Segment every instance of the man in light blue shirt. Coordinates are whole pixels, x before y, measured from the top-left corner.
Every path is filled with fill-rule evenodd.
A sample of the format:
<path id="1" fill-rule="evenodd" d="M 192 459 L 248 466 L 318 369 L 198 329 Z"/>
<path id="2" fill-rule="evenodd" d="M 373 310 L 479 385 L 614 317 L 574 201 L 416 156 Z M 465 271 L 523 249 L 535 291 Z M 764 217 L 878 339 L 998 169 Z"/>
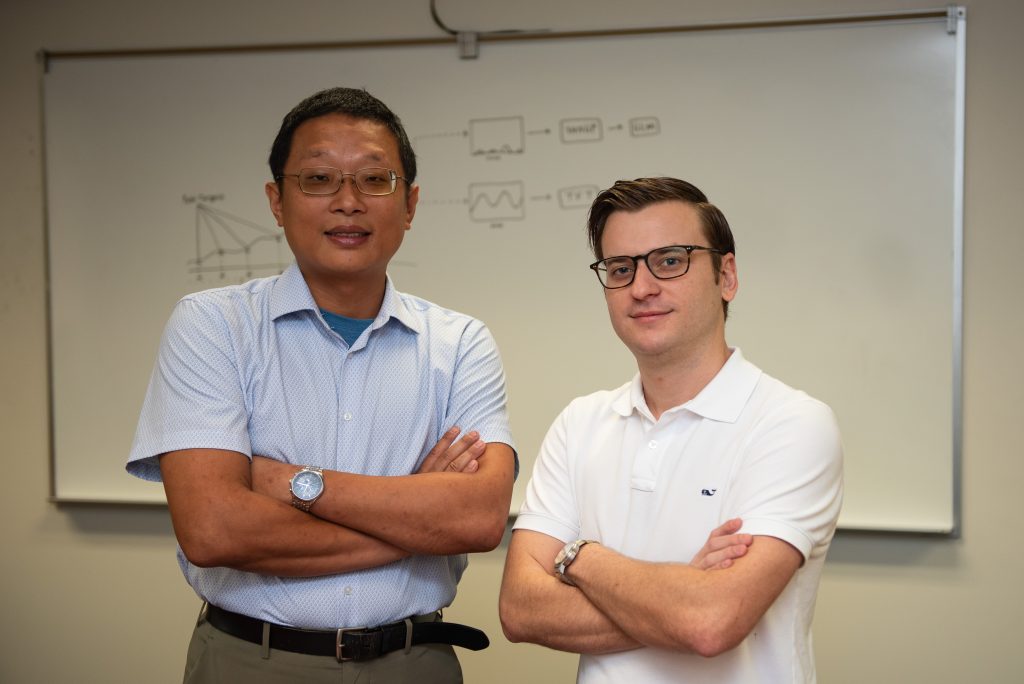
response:
<path id="1" fill-rule="evenodd" d="M 504 376 L 494 340 L 481 322 L 395 290 L 385 271 L 412 222 L 419 194 L 413 150 L 399 120 L 384 104 L 364 91 L 337 87 L 308 97 L 285 117 L 269 158 L 274 180 L 265 186 L 271 208 L 297 260 L 280 276 L 186 296 L 178 303 L 166 328 L 127 467 L 132 475 L 163 482 L 179 547 L 179 563 L 191 586 L 207 602 L 190 644 L 185 681 L 210 682 L 245 671 L 247 681 L 328 681 L 366 675 L 392 681 L 462 681 L 452 645 L 481 649 L 488 642 L 480 631 L 440 621 L 438 611 L 451 603 L 469 552 L 491 550 L 500 542 L 507 518 L 516 461 L 507 418 Z"/>

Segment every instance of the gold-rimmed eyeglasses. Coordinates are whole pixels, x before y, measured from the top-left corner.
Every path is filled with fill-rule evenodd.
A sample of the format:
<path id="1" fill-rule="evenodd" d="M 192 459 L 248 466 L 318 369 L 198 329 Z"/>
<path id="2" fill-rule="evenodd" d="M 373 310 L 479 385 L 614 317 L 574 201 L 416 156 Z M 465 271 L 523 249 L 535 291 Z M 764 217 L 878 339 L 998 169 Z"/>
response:
<path id="1" fill-rule="evenodd" d="M 352 177 L 357 190 L 363 194 L 373 196 L 389 195 L 395 192 L 398 180 L 408 181 L 403 177 L 398 175 L 394 170 L 381 167 L 369 167 L 360 169 L 352 173 L 344 173 L 339 169 L 331 167 L 311 167 L 299 169 L 298 173 L 276 175 L 275 180 L 290 177 L 297 178 L 300 190 L 305 194 L 322 196 L 335 194 L 339 191 L 346 177 Z"/>

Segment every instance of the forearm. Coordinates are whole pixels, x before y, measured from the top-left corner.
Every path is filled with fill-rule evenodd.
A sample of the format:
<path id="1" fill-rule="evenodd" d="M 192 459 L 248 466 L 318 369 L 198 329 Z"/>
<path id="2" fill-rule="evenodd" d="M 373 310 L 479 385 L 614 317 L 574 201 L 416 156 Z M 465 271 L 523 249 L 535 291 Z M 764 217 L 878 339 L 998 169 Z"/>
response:
<path id="1" fill-rule="evenodd" d="M 312 507 L 311 513 L 324 520 L 363 532 L 415 554 L 442 555 L 491 550 L 500 542 L 507 520 L 512 489 L 513 453 L 505 444 L 489 444 L 474 472 L 430 472 L 401 476 L 372 476 L 324 470 L 325 492 Z M 288 497 L 287 480 L 297 468 L 277 462 L 268 462 L 264 459 L 257 470 L 255 488 L 281 500 Z"/>
<path id="2" fill-rule="evenodd" d="M 592 603 L 581 591 L 558 580 L 552 575 L 538 571 L 527 574 L 507 574 L 503 583 L 499 607 L 502 625 L 506 638 L 513 642 L 529 642 L 564 651 L 587 654 L 600 654 L 634 649 L 642 645 L 624 632 Z"/>
<path id="3" fill-rule="evenodd" d="M 283 576 L 311 576 L 342 573 L 384 565 L 408 556 L 408 552 L 366 534 L 315 518 L 288 505 L 252 491 L 248 481 L 248 460 L 241 454 L 211 450 L 193 450 L 163 456 L 161 464 L 171 517 L 177 539 L 189 561 L 201 567 L 221 566 L 263 574 Z"/>
<path id="4" fill-rule="evenodd" d="M 497 472 L 500 466 L 481 462 L 480 472 L 472 474 L 460 473 L 427 473 L 401 477 L 375 477 L 338 473 L 333 480 L 341 495 L 314 512 L 319 516 L 366 532 L 414 553 L 440 555 L 491 550 L 499 544 L 507 522 L 511 495 L 511 472 L 506 476 Z"/>
<path id="5" fill-rule="evenodd" d="M 517 530 L 513 535 L 506 561 L 499 601 L 499 611 L 504 633 L 510 641 L 535 643 L 563 651 L 593 654 L 615 652 L 636 648 L 640 644 L 629 637 L 587 599 L 581 591 L 562 582 L 554 576 L 552 568 L 546 567 L 534 554 L 554 557 L 554 550 L 562 544 L 551 537 L 527 530 Z"/>
<path id="6" fill-rule="evenodd" d="M 713 618 L 726 612 L 724 605 L 719 605 L 715 611 L 707 610 L 713 605 L 712 588 L 708 582 L 712 574 L 683 564 L 649 563 L 629 558 L 600 545 L 592 544 L 583 548 L 568 573 L 583 595 L 629 636 L 644 645 L 698 653 L 701 635 L 713 631 L 710 623 Z"/>
<path id="7" fill-rule="evenodd" d="M 703 624 L 713 619 L 729 619 L 735 605 L 747 606 L 744 618 L 752 626 L 785 584 L 793 570 L 777 572 L 774 567 L 779 564 L 769 552 L 777 552 L 794 570 L 798 561 L 784 554 L 796 551 L 776 539 L 762 544 L 758 557 L 749 563 L 746 558 L 737 565 L 733 562 L 748 555 L 753 537 L 738 533 L 742 521 L 733 518 L 712 531 L 704 545 L 687 565 L 647 563 L 631 559 L 595 543 L 584 545 L 565 573 L 579 586 L 573 587 L 554 577 L 554 561 L 563 543 L 550 535 L 526 529 L 515 530 L 509 546 L 499 604 L 504 632 L 511 641 L 527 641 L 569 651 L 593 654 L 631 649 L 644 645 L 702 652 L 707 646 L 700 640 L 717 634 Z M 743 583 L 758 585 L 756 591 L 747 592 Z"/>
<path id="8" fill-rule="evenodd" d="M 314 576 L 336 574 L 377 567 L 394 562 L 410 555 L 407 551 L 355 530 L 319 519 L 257 494 L 251 494 L 241 516 L 223 510 L 216 518 L 216 527 L 199 536 L 193 536 L 191 544 L 182 543 L 182 547 L 190 561 L 201 566 L 224 566 L 246 571 L 278 576 Z"/>
<path id="9" fill-rule="evenodd" d="M 633 639 L 647 645 L 714 656 L 733 648 L 747 636 L 782 591 L 799 566 L 801 559 L 799 552 L 781 540 L 756 536 L 743 562 L 721 570 L 706 571 L 681 563 L 654 563 L 634 560 L 598 544 L 585 545 L 567 573 L 592 603 Z"/>

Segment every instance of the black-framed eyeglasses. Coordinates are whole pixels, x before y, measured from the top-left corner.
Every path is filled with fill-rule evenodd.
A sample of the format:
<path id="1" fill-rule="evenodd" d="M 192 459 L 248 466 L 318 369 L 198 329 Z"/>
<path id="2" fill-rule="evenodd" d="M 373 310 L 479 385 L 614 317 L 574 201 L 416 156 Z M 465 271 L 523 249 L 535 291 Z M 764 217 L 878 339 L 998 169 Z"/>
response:
<path id="1" fill-rule="evenodd" d="M 644 262 L 652 275 L 656 278 L 664 280 L 681 277 L 689 271 L 691 254 L 696 250 L 725 255 L 725 251 L 704 246 L 686 245 L 673 245 L 656 249 L 644 254 L 633 256 L 614 256 L 597 261 L 588 267 L 594 271 L 603 287 L 607 289 L 615 289 L 628 286 L 633 282 L 640 261 Z"/>
<path id="2" fill-rule="evenodd" d="M 352 177 L 358 191 L 365 195 L 376 196 L 390 195 L 395 192 L 398 179 L 408 181 L 391 169 L 380 167 L 369 167 L 360 169 L 352 173 L 345 173 L 334 167 L 312 167 L 300 169 L 296 174 L 283 174 L 275 177 L 275 181 L 287 177 L 298 178 L 299 188 L 303 193 L 311 195 L 333 195 L 339 191 L 346 176 Z"/>

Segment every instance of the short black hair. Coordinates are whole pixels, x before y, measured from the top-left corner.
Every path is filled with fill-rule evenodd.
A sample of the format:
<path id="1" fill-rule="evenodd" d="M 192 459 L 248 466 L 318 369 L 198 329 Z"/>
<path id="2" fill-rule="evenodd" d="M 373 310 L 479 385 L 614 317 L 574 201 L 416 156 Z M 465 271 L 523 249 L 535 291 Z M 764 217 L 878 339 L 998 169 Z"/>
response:
<path id="1" fill-rule="evenodd" d="M 417 172 L 415 154 L 399 117 L 382 102 L 364 89 L 337 87 L 320 91 L 306 98 L 293 108 L 284 118 L 278 133 L 272 145 L 268 161 L 273 179 L 278 179 L 284 172 L 284 166 L 290 153 L 295 130 L 305 121 L 330 114 L 340 114 L 354 118 L 377 122 L 388 128 L 396 138 L 401 166 L 400 174 L 407 179 L 407 187 L 411 187 Z"/>

